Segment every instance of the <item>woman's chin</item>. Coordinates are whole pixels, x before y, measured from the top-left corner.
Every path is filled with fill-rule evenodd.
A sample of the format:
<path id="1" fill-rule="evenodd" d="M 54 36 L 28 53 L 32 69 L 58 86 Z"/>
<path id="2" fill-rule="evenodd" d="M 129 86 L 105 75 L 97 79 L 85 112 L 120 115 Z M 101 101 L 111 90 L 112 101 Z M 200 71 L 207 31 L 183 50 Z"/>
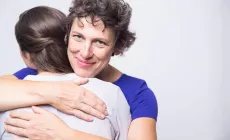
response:
<path id="1" fill-rule="evenodd" d="M 85 78 L 93 78 L 96 76 L 92 73 L 90 73 L 86 71 L 75 71 L 75 74 L 80 77 Z"/>

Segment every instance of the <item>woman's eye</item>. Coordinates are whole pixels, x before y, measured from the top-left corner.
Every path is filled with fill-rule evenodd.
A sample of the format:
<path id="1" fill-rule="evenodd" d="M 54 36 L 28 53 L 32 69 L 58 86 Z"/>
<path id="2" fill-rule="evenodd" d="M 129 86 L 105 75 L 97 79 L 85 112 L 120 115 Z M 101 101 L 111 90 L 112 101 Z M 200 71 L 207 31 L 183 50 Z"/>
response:
<path id="1" fill-rule="evenodd" d="M 77 40 L 82 40 L 82 36 L 80 35 L 74 35 L 73 37 Z"/>
<path id="2" fill-rule="evenodd" d="M 106 45 L 105 42 L 98 40 L 95 42 L 99 45 Z"/>

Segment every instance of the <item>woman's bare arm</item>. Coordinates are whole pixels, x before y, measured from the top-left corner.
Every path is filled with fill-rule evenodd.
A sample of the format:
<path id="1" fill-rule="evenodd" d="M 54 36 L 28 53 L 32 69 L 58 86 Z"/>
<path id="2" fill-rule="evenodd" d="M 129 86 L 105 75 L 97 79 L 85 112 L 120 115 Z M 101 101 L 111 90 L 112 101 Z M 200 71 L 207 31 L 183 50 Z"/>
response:
<path id="1" fill-rule="evenodd" d="M 35 82 L 22 80 L 18 80 L 17 78 L 12 75 L 8 75 L 6 76 L 1 76 L 0 79 L 0 97 L 1 95 L 0 102 L 0 111 L 5 111 L 17 108 L 31 106 L 33 105 L 48 104 L 49 102 L 39 94 L 38 93 L 37 91 L 45 90 L 49 90 L 47 89 L 43 89 L 45 88 L 44 84 L 46 83 L 39 82 Z"/>
<path id="2" fill-rule="evenodd" d="M 35 105 L 48 104 L 54 107 L 67 114 L 74 115 L 81 119 L 88 121 L 92 121 L 92 115 L 100 119 L 104 119 L 105 115 L 107 115 L 105 103 L 101 99 L 91 92 L 84 88 L 78 85 L 84 84 L 88 81 L 80 78 L 73 81 L 49 82 L 30 81 L 24 80 L 19 80 L 11 74 L 6 76 L 1 76 L 0 79 L 0 111 L 5 111 L 9 110 L 23 107 L 27 107 Z"/>
<path id="3" fill-rule="evenodd" d="M 143 117 L 144 118 L 138 118 L 134 120 L 131 122 L 128 134 L 128 140 L 157 140 L 156 126 L 156 122 L 155 120 L 151 118 L 147 118 Z"/>
<path id="4" fill-rule="evenodd" d="M 72 135 L 69 135 L 65 138 L 68 138 L 68 140 L 77 140 L 75 139 L 80 140 L 108 140 L 108 139 L 101 137 L 91 134 L 75 130 L 71 130 L 73 131 Z"/>

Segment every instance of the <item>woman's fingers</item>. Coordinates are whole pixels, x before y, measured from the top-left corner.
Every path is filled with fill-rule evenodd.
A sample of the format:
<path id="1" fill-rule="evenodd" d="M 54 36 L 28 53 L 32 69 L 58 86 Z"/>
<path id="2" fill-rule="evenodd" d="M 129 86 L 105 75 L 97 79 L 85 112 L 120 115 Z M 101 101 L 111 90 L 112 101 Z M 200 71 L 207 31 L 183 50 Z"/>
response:
<path id="1" fill-rule="evenodd" d="M 40 107 L 32 106 L 32 109 L 34 113 L 41 114 L 45 114 L 50 113 L 48 111 Z"/>
<path id="2" fill-rule="evenodd" d="M 70 113 L 72 114 L 78 118 L 84 120 L 88 122 L 92 122 L 93 121 L 93 117 L 87 114 L 80 110 L 74 110 Z"/>
<path id="3" fill-rule="evenodd" d="M 90 116 L 94 116 L 100 119 L 104 119 L 104 116 L 108 115 L 106 111 L 106 106 L 103 100 L 90 91 L 86 89 L 83 87 L 77 86 L 85 83 L 89 80 L 87 79 L 76 79 L 74 82 L 66 81 L 62 83 L 61 89 L 57 95 L 54 102 L 51 105 L 63 112 L 69 114 L 77 116 L 77 117 L 87 121 L 92 121 L 92 117 Z"/>
<path id="4" fill-rule="evenodd" d="M 10 117 L 15 118 L 17 118 L 29 121 L 32 117 L 33 117 L 34 113 L 23 111 L 13 111 L 10 113 Z"/>
<path id="5" fill-rule="evenodd" d="M 105 117 L 105 115 L 92 107 L 87 104 L 82 103 L 82 104 L 79 105 L 79 109 L 83 112 L 96 117 L 100 119 L 104 119 Z"/>
<path id="6" fill-rule="evenodd" d="M 72 81 L 74 82 L 74 83 L 79 86 L 82 85 L 86 84 L 88 81 L 88 79 L 86 78 L 78 78 Z"/>
<path id="7" fill-rule="evenodd" d="M 85 89 L 85 97 L 82 99 L 84 104 L 86 104 L 90 106 L 96 110 L 104 114 L 105 115 L 109 115 L 105 113 L 107 107 L 106 106 L 103 100 L 98 97 L 91 92 L 89 90 Z"/>
<path id="8" fill-rule="evenodd" d="M 29 122 L 30 121 L 27 121 L 15 118 L 8 118 L 5 122 L 6 125 L 15 126 L 16 127 L 25 129 L 28 128 Z"/>
<path id="9" fill-rule="evenodd" d="M 28 138 L 24 138 L 15 136 L 15 137 L 12 138 L 12 140 L 30 140 Z"/>
<path id="10" fill-rule="evenodd" d="M 11 133 L 19 136 L 26 137 L 27 137 L 26 133 L 26 129 L 16 127 L 9 125 L 5 125 L 5 130 L 9 133 Z"/>
<path id="11" fill-rule="evenodd" d="M 31 113 L 33 114 L 29 121 L 24 120 L 19 118 L 21 118 L 28 119 L 29 118 L 21 115 L 22 111 L 21 113 L 17 112 L 13 112 L 13 116 L 17 118 L 11 118 L 7 119 L 5 127 L 6 131 L 15 135 L 25 137 L 32 140 L 38 140 L 59 139 L 63 138 L 63 131 L 64 129 L 66 134 L 66 130 L 71 130 L 65 123 L 54 114 L 43 109 L 38 107 L 33 107 L 33 111 L 37 113 Z M 29 112 L 23 112 L 28 115 Z"/>

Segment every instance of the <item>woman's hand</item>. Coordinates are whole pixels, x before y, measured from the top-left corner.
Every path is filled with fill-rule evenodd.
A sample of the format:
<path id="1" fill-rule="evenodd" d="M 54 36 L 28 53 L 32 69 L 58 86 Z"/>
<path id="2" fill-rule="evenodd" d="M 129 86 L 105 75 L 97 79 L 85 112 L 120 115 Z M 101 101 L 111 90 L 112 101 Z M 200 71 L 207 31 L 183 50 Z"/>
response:
<path id="1" fill-rule="evenodd" d="M 88 121 L 93 121 L 92 116 L 94 116 L 100 119 L 104 119 L 107 114 L 106 110 L 106 106 L 104 102 L 98 97 L 94 94 L 88 90 L 80 86 L 88 82 L 88 79 L 80 78 L 79 78 L 74 81 L 51 82 L 45 86 L 47 87 L 48 85 L 49 91 L 48 89 L 49 92 L 42 95 L 45 98 L 49 99 L 49 104 L 63 112 L 67 114 L 73 115 L 81 119 Z"/>
<path id="2" fill-rule="evenodd" d="M 37 107 L 32 107 L 34 113 L 22 111 L 14 111 L 10 113 L 10 118 L 5 121 L 6 126 L 5 127 L 6 131 L 10 133 L 12 133 L 16 135 L 28 138 L 30 140 L 65 140 L 72 136 L 73 134 L 73 130 L 66 125 L 63 121 L 53 114 L 41 108 Z"/>

